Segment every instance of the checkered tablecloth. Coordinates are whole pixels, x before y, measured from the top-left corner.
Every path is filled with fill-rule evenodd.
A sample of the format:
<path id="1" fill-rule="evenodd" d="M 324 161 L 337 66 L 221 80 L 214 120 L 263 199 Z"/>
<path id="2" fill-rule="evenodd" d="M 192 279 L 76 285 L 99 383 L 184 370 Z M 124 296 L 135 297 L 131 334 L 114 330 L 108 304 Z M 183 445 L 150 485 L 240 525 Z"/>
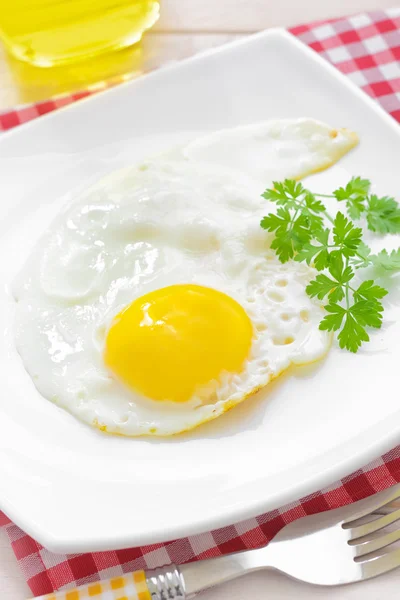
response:
<path id="1" fill-rule="evenodd" d="M 77 555 L 56 555 L 45 549 L 0 513 L 0 525 L 4 525 L 20 566 L 34 595 L 39 595 L 119 575 L 133 570 L 151 568 L 171 562 L 182 563 L 264 545 L 269 542 L 284 525 L 303 516 L 328 510 L 352 503 L 400 482 L 400 445 L 393 450 L 362 469 L 325 489 L 291 504 L 253 519 L 206 533 L 165 543 L 123 550 Z M 362 14 L 342 19 L 297 26 L 289 31 L 332 63 L 378 102 L 400 123 L 400 7 L 389 10 Z M 0 131 L 12 128 L 47 112 L 54 110 L 99 90 L 99 86 L 93 89 L 20 108 L 0 114 Z"/>

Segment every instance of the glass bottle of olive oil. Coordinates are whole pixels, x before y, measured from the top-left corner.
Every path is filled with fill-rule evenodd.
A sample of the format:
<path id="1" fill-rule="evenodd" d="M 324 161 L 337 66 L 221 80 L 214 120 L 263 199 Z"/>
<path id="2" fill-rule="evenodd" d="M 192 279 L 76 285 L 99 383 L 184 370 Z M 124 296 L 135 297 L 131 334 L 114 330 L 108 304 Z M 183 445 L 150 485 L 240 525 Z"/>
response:
<path id="1" fill-rule="evenodd" d="M 0 0 L 0 36 L 10 53 L 17 58 L 38 66 L 45 67 L 69 63 L 105 52 L 129 46 L 139 41 L 143 32 L 154 24 L 159 14 L 159 0 Z"/>

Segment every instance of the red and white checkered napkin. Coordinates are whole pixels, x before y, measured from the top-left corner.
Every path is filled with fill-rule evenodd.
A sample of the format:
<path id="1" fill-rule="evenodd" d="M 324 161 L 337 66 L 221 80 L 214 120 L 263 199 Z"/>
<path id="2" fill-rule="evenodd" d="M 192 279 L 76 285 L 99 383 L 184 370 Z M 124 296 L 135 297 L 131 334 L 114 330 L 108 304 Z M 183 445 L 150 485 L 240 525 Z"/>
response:
<path id="1" fill-rule="evenodd" d="M 134 570 L 152 568 L 171 562 L 182 563 L 264 545 L 271 540 L 284 525 L 300 517 L 349 504 L 400 482 L 400 445 L 393 450 L 362 469 L 325 489 L 284 507 L 238 524 L 203 534 L 165 543 L 124 550 L 78 555 L 55 555 L 41 546 L 0 513 L 0 525 L 4 524 L 16 556 L 33 594 L 39 595 L 119 575 Z M 331 62 L 382 105 L 400 123 L 400 8 L 370 13 L 333 21 L 295 27 L 290 31 Z M 95 91 L 91 90 L 70 96 L 56 99 L 15 110 L 0 115 L 0 130 L 8 129 Z"/>

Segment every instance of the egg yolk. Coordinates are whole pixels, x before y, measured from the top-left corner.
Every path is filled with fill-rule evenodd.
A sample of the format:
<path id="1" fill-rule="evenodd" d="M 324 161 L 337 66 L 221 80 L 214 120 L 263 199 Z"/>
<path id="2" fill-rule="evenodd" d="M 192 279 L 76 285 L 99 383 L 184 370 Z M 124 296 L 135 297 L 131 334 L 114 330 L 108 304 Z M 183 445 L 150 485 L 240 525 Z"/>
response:
<path id="1" fill-rule="evenodd" d="M 197 285 L 185 284 L 169 286 L 149 293 L 135 300 L 116 316 L 107 334 L 104 357 L 106 365 L 124 384 L 147 397 L 158 401 L 169 400 L 177 402 L 187 402 L 193 395 L 197 387 L 216 379 L 225 371 L 232 373 L 240 372 L 249 353 L 253 334 L 252 323 L 242 306 L 225 294 L 213 289 Z"/>

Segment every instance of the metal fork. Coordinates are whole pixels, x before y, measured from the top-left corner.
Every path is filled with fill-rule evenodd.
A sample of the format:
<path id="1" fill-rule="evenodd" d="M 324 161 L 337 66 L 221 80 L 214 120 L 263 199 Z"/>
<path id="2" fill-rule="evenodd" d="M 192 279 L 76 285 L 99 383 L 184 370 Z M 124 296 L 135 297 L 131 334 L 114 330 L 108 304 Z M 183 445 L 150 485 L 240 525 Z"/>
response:
<path id="1" fill-rule="evenodd" d="M 388 494 L 370 500 L 367 507 L 343 518 L 339 515 L 345 511 L 332 511 L 322 528 L 320 524 L 321 514 L 301 519 L 290 524 L 279 532 L 273 543 L 260 549 L 220 557 L 181 566 L 180 571 L 183 590 L 172 598 L 190 599 L 203 589 L 218 585 L 252 571 L 268 568 L 276 569 L 296 579 L 312 584 L 330 586 L 351 583 L 375 577 L 400 566 L 400 548 L 390 549 L 391 545 L 400 540 L 400 528 L 394 531 L 384 532 L 381 531 L 400 519 L 400 508 L 384 515 L 375 513 L 400 497 L 400 486 Z M 154 589 L 152 597 L 158 600 L 164 596 Z"/>
<path id="2" fill-rule="evenodd" d="M 267 568 L 277 569 L 296 579 L 313 584 L 331 586 L 365 580 L 382 574 L 400 566 L 400 548 L 391 548 L 392 544 L 400 540 L 400 529 L 387 532 L 382 531 L 400 519 L 400 508 L 390 511 L 388 505 L 400 497 L 400 486 L 391 491 L 379 494 L 355 506 L 349 517 L 349 507 L 300 519 L 286 526 L 270 545 L 262 548 L 205 560 L 180 566 L 172 565 L 146 572 L 139 572 L 92 585 L 98 587 L 96 599 L 110 598 L 108 590 L 113 590 L 115 581 L 122 598 L 128 600 L 151 596 L 152 600 L 189 600 L 203 590 L 237 578 L 249 572 Z M 70 597 L 82 599 L 93 596 L 88 585 L 76 589 L 77 596 L 68 596 L 68 592 L 59 592 L 41 599 L 63 600 Z M 146 593 L 142 597 L 137 590 Z"/>

